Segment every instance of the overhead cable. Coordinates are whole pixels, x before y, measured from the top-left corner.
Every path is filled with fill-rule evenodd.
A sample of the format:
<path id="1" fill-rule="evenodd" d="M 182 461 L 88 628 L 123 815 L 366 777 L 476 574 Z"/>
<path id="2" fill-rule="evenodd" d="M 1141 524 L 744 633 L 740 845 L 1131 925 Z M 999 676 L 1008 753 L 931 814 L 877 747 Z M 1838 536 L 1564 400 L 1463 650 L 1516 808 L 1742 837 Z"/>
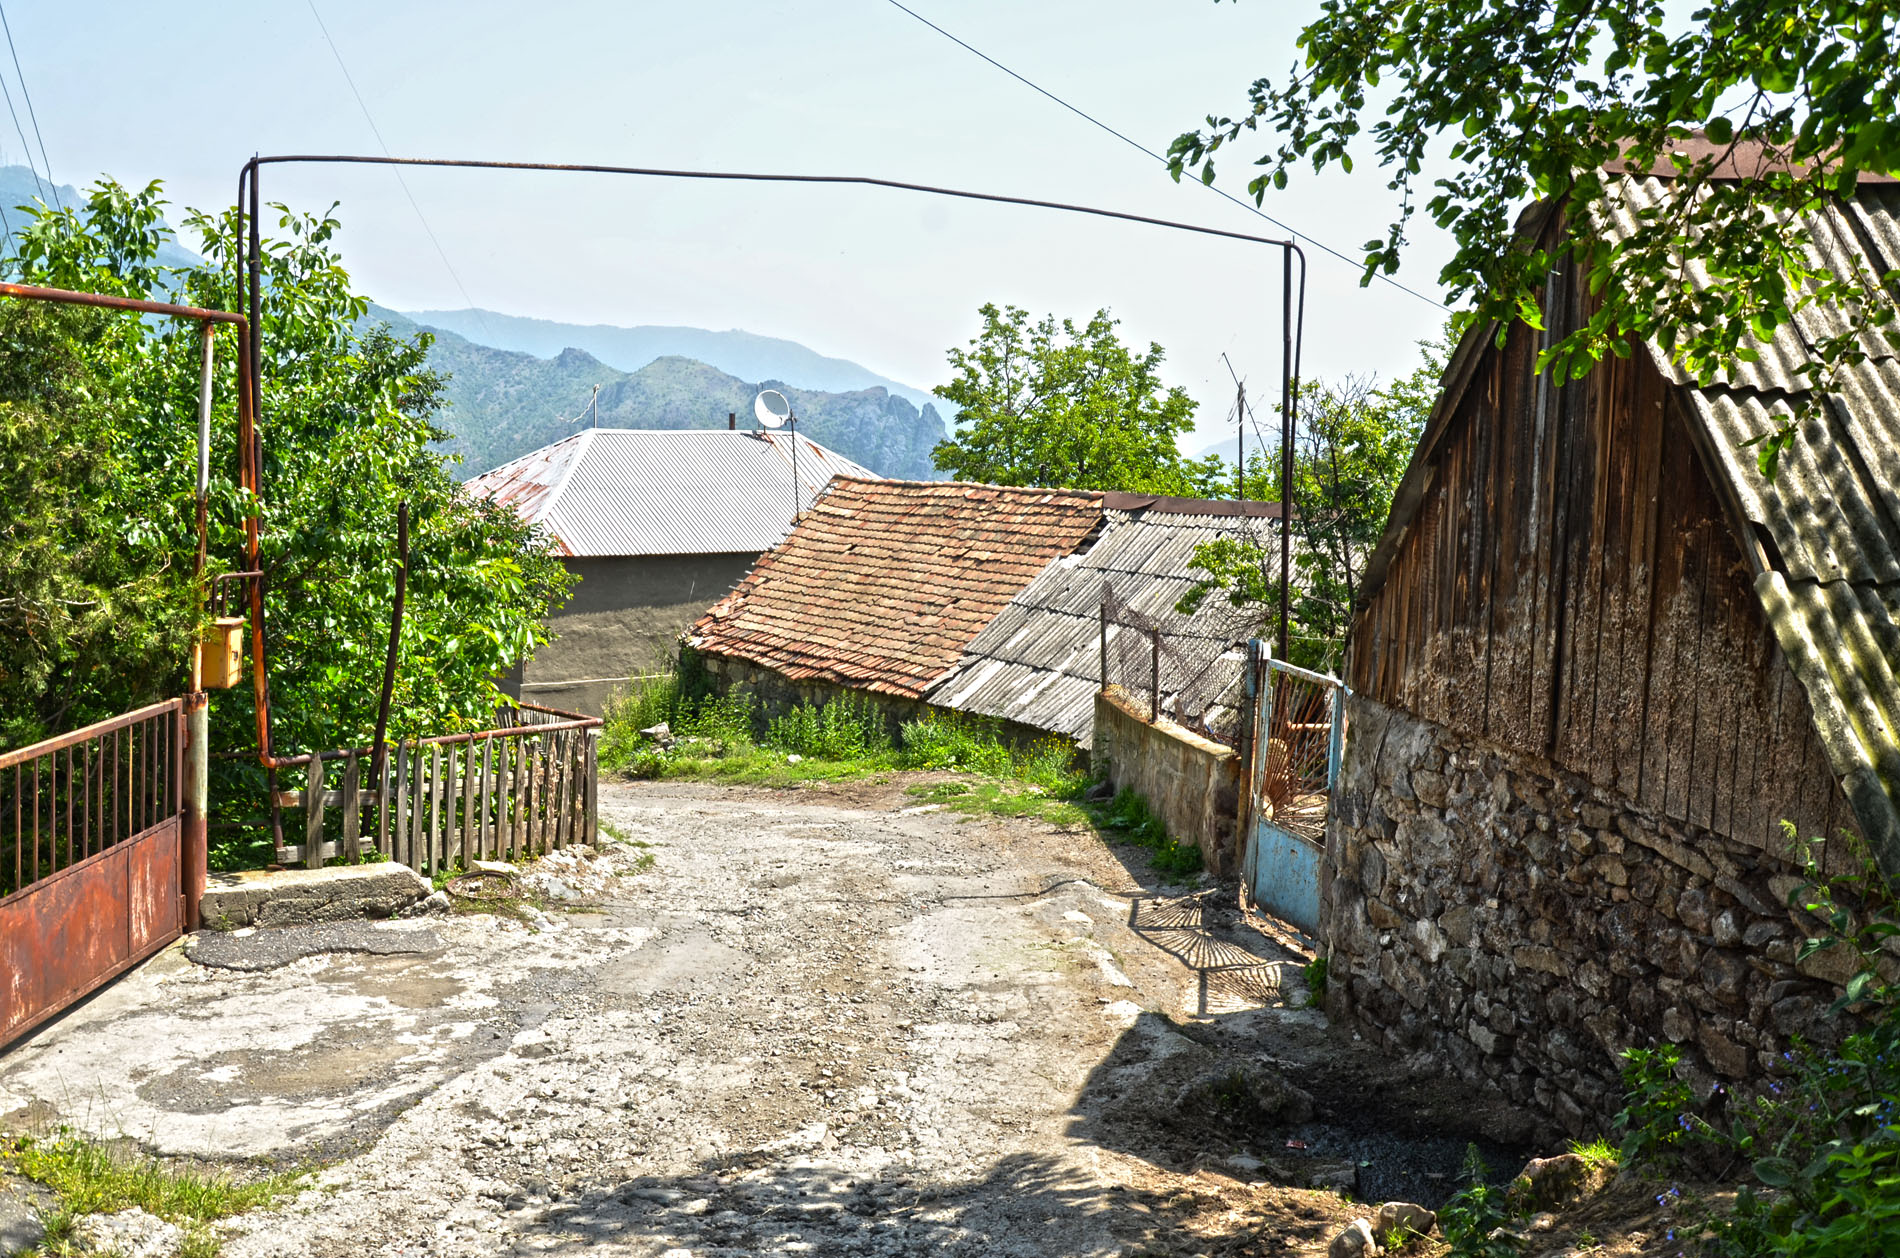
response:
<path id="1" fill-rule="evenodd" d="M 431 242 L 468 308 L 475 313 L 477 319 L 492 342 L 493 336 L 480 310 L 474 303 L 401 173 L 398 169 L 395 175 L 418 220 Z M 336 45 L 320 15 L 313 0 L 307 0 L 308 7 L 320 30 L 363 115 L 385 156 L 389 156 L 391 151 L 382 136 Z"/>
<path id="2" fill-rule="evenodd" d="M 34 108 L 6 17 L 3 4 L 0 4 L 0 30 L 4 30 L 8 46 L 20 85 L 46 174 L 47 183 L 50 187 L 56 208 L 63 209 L 58 193 L 58 186 L 53 176 Z M 29 150 L 28 161 L 31 167 L 31 158 Z M 25 140 L 22 134 L 21 139 L 24 147 Z M 18 128 L 17 115 L 14 120 Z M 11 110 L 10 95 L 8 101 Z"/>
<path id="3" fill-rule="evenodd" d="M 1165 166 L 1170 165 L 1167 158 L 1038 84 L 970 44 L 897 0 L 886 0 L 890 4 L 1012 78 L 1094 126 Z M 1324 252 L 1363 271 L 1364 263 L 1268 214 L 1259 207 L 1211 184 L 1201 184 L 1214 193 Z M 1445 304 L 1386 275 L 1374 272 L 1374 278 L 1442 310 L 1450 309 Z"/>

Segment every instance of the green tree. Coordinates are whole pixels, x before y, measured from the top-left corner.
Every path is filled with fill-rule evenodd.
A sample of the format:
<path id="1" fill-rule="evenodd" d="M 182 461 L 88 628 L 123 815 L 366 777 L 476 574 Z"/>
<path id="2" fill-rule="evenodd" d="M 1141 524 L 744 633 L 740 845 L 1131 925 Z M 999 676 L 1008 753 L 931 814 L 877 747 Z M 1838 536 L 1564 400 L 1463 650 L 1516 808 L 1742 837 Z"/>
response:
<path id="1" fill-rule="evenodd" d="M 266 575 L 266 642 L 276 751 L 280 754 L 361 744 L 372 735 L 394 589 L 396 510 L 405 501 L 412 513 L 411 560 L 391 728 L 400 737 L 487 724 L 499 697 L 492 679 L 544 641 L 541 617 L 563 598 L 570 582 L 548 542 L 510 510 L 466 494 L 432 444 L 447 435 L 431 421 L 442 406 L 442 380 L 425 367 L 428 337 L 405 340 L 361 321 L 368 301 L 354 292 L 333 244 L 339 221 L 273 206 L 276 228 L 263 239 L 263 397 L 258 426 L 262 456 L 260 564 Z M 119 316 L 104 335 L 68 343 L 112 402 L 104 447 L 112 457 L 105 511 L 131 535 L 151 539 L 157 562 L 189 573 L 195 538 L 192 509 L 200 330 L 190 323 Z M 173 270 L 155 262 L 167 233 L 158 183 L 133 193 L 105 180 L 90 193 L 85 212 L 42 210 L 21 233 L 15 272 L 30 282 L 234 309 L 242 238 L 236 213 L 186 213 L 185 222 L 202 238 L 205 265 Z M 248 495 L 237 485 L 235 345 L 226 337 L 218 370 L 210 547 L 214 570 L 241 568 Z M 214 749 L 238 754 L 216 762 L 213 804 L 222 817 L 258 822 L 264 809 L 263 774 L 243 755 L 255 751 L 252 691 L 243 687 L 217 696 L 212 711 Z M 182 649 L 155 665 L 131 657 L 113 662 L 119 671 L 139 670 L 167 693 L 182 688 L 186 660 Z M 233 836 L 237 845 L 257 839 L 254 827 Z M 189 632 L 189 612 L 166 612 Z"/>
<path id="2" fill-rule="evenodd" d="M 123 333 L 112 317 L 100 311 L 0 302 L 0 527 L 0 746 L 18 746 L 161 698 L 190 640 L 193 611 L 189 557 L 147 524 L 138 508 L 139 479 L 124 441 L 125 415 L 97 360 L 116 356 Z"/>
<path id="3" fill-rule="evenodd" d="M 1628 355 L 1632 338 L 1656 342 L 1705 382 L 1726 363 L 1754 358 L 1750 344 L 1816 302 L 1846 311 L 1812 350 L 1816 389 L 1863 355 L 1863 334 L 1894 322 L 1896 273 L 1835 275 L 1820 259 L 1802 226 L 1807 216 L 1853 193 L 1861 172 L 1900 172 L 1900 9 L 1889 0 L 1709 0 L 1690 11 L 1662 0 L 1328 0 L 1298 40 L 1305 58 L 1282 78 L 1258 78 L 1240 116 L 1209 116 L 1204 129 L 1179 136 L 1170 149 L 1172 172 L 1214 179 L 1216 153 L 1249 131 L 1271 137 L 1249 189 L 1259 201 L 1303 163 L 1352 171 L 1355 149 L 1368 140 L 1398 204 L 1386 235 L 1365 245 L 1366 277 L 1399 269 L 1407 225 L 1419 202 L 1457 244 L 1440 277 L 1452 300 L 1473 299 L 1465 318 L 1540 325 L 1535 298 L 1549 271 L 1567 256 L 1578 261 L 1597 303 L 1586 326 L 1549 347 L 1541 364 L 1578 377 L 1606 352 Z M 1532 199 L 1549 199 L 1563 211 L 1563 236 L 1553 249 L 1527 248 L 1517 239 L 1515 213 Z M 1623 200 L 1609 165 L 1673 171 L 1661 203 L 1640 208 Z M 1763 438 L 1763 471 L 1793 439 L 1799 413 Z M 1597 217 L 1614 208 L 1632 224 L 1612 242 L 1595 232 Z M 1447 172 L 1422 188 L 1428 163 Z"/>
<path id="4" fill-rule="evenodd" d="M 1289 628 L 1291 662 L 1314 670 L 1338 667 L 1364 568 L 1386 525 L 1395 492 L 1406 471 L 1435 398 L 1447 348 L 1443 342 L 1423 342 L 1423 361 L 1414 371 L 1381 389 L 1351 377 L 1336 386 L 1316 381 L 1302 384 L 1294 449 Z M 1179 603 L 1179 611 L 1192 612 L 1209 596 L 1225 597 L 1233 606 L 1257 609 L 1263 622 L 1276 622 L 1280 610 L 1278 538 L 1266 541 L 1225 538 L 1196 547 L 1189 569 L 1202 574 Z M 1280 452 L 1276 447 L 1250 457 L 1248 480 L 1278 489 L 1281 477 Z"/>
<path id="5" fill-rule="evenodd" d="M 1050 314 L 1034 324 L 1025 310 L 986 304 L 979 309 L 984 326 L 967 348 L 953 347 L 947 355 L 958 376 L 934 393 L 961 408 L 956 432 L 932 452 L 938 466 L 960 479 L 990 483 L 1124 491 L 1198 497 L 1221 495 L 1223 474 L 1220 459 L 1193 460 L 1181 456 L 1175 439 L 1192 430 L 1195 404 L 1179 386 L 1164 389 L 1158 374 L 1165 352 L 1153 343 L 1145 354 L 1133 352 L 1118 339 L 1108 310 L 1098 310 L 1083 328 Z"/>

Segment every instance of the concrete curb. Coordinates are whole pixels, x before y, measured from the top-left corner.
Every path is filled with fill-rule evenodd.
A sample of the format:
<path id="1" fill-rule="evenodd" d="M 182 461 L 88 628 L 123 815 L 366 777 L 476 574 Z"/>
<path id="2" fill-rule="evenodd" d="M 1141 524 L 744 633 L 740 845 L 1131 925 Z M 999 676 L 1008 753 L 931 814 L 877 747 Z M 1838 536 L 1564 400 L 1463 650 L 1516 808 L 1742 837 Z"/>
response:
<path id="1" fill-rule="evenodd" d="M 255 871 L 209 875 L 202 903 L 202 920 L 208 929 L 305 924 L 363 918 L 386 918 L 431 894 L 431 884 L 406 866 L 394 862 L 307 870 Z"/>

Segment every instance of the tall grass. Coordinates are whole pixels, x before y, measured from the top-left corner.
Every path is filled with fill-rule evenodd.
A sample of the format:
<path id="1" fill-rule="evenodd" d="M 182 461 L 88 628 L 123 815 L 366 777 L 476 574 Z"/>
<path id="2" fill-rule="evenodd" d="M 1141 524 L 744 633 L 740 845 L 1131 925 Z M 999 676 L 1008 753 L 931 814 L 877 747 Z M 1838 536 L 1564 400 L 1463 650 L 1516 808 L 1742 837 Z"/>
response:
<path id="1" fill-rule="evenodd" d="M 806 701 L 775 717 L 763 720 L 748 695 L 717 696 L 690 653 L 665 675 L 645 681 L 608 705 L 601 737 L 601 766 L 643 777 L 714 777 L 746 781 L 807 780 L 903 769 L 955 771 L 1023 782 L 1054 795 L 1078 795 L 1089 783 L 1075 767 L 1076 750 L 1069 741 L 1051 736 L 1013 743 L 997 720 L 934 709 L 904 723 L 893 740 L 885 712 L 872 696 L 847 692 L 820 703 Z M 670 747 L 641 732 L 665 723 L 673 741 Z"/>

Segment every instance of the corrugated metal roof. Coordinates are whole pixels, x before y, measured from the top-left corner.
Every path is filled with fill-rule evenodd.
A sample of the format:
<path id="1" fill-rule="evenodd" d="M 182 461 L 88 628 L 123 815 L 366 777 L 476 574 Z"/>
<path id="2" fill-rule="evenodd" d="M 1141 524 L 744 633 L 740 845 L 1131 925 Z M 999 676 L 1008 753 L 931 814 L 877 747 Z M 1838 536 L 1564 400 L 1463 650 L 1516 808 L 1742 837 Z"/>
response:
<path id="1" fill-rule="evenodd" d="M 762 557 L 741 584 L 694 625 L 690 637 L 701 650 L 764 665 L 794 679 L 816 679 L 917 698 L 959 660 L 968 643 L 1053 561 L 1072 553 L 1100 523 L 1102 494 L 1089 491 L 839 478 L 782 544 Z"/>
<path id="2" fill-rule="evenodd" d="M 834 475 L 876 480 L 872 472 L 798 434 L 737 432 L 720 429 L 673 430 L 589 429 L 491 470 L 467 483 L 471 491 L 514 506 L 526 519 L 549 530 L 567 556 L 586 557 L 764 552 L 788 535 L 795 510 L 805 510 Z M 797 443 L 798 504 L 794 507 L 793 441 Z"/>
<path id="3" fill-rule="evenodd" d="M 1771 344 L 1756 344 L 1761 361 L 1742 365 L 1713 385 L 1699 386 L 1653 345 L 1650 355 L 1664 374 L 1684 388 L 1705 428 L 1714 475 L 1758 537 L 1744 539 L 1743 553 L 1758 556 L 1757 538 L 1771 540 L 1755 585 L 1785 655 L 1808 695 L 1818 731 L 1861 824 L 1890 877 L 1900 877 L 1900 598 L 1900 351 L 1894 328 L 1859 335 L 1864 361 L 1844 367 L 1770 482 L 1760 475 L 1751 441 L 1812 397 L 1812 376 L 1802 371 L 1819 339 L 1847 330 L 1846 311 L 1814 304 L 1777 330 Z M 1863 182 L 1854 199 L 1809 216 L 1810 258 L 1838 277 L 1884 276 L 1900 268 L 1900 185 Z M 1624 204 L 1603 226 L 1612 235 L 1632 229 L 1635 209 L 1658 204 L 1667 191 L 1662 180 L 1624 179 Z"/>
<path id="4" fill-rule="evenodd" d="M 1195 546 L 1224 537 L 1244 536 L 1266 542 L 1272 525 L 1256 513 L 1193 514 L 1189 504 L 1146 509 L 1105 511 L 1103 532 L 1085 553 L 1053 562 L 974 638 L 956 666 L 930 689 L 928 699 L 941 706 L 1002 718 L 1090 742 L 1100 669 L 1102 592 L 1106 583 L 1122 604 L 1156 621 L 1169 640 L 1203 638 L 1216 653 L 1224 646 L 1243 648 L 1248 632 L 1235 629 L 1235 619 L 1220 599 L 1211 599 L 1192 617 L 1175 611 L 1175 605 L 1195 581 L 1189 567 Z M 1244 649 L 1232 661 L 1233 680 L 1239 680 Z M 1164 693 L 1187 680 L 1163 676 Z M 1110 625 L 1110 650 L 1122 628 Z"/>

